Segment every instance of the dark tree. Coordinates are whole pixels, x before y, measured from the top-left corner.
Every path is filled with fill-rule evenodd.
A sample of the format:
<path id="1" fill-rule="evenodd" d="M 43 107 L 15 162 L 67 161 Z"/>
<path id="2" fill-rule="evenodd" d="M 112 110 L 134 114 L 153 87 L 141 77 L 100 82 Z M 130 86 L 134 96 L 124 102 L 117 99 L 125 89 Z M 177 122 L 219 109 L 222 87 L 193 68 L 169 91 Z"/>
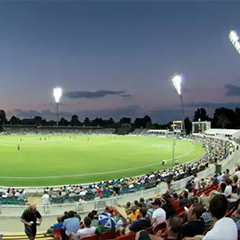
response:
<path id="1" fill-rule="evenodd" d="M 186 134 L 189 135 L 192 131 L 192 124 L 189 118 L 187 118 L 189 117 L 185 118 L 184 122 L 185 126 Z"/>
<path id="2" fill-rule="evenodd" d="M 104 122 L 102 118 L 95 118 L 91 123 L 92 126 L 103 126 Z"/>
<path id="3" fill-rule="evenodd" d="M 127 117 L 122 117 L 124 118 L 121 118 L 119 122 L 122 124 L 131 124 L 131 118 Z"/>
<path id="4" fill-rule="evenodd" d="M 35 116 L 33 120 L 33 124 L 37 126 L 40 126 L 42 123 L 42 117 L 38 116 Z"/>
<path id="5" fill-rule="evenodd" d="M 90 126 L 91 124 L 91 123 L 88 117 L 86 117 L 84 121 L 84 126 Z"/>
<path id="6" fill-rule="evenodd" d="M 73 115 L 71 119 L 70 124 L 72 126 L 80 126 L 81 124 L 81 122 L 79 120 L 77 115 Z"/>
<path id="7" fill-rule="evenodd" d="M 228 110 L 234 111 L 233 110 L 225 108 L 219 108 L 217 109 L 216 109 L 214 113 L 214 117 L 213 120 L 216 126 L 216 127 L 221 128 L 226 128 L 226 126 L 231 124 L 231 120 L 232 122 L 233 120 L 232 118 L 228 119 Z M 231 114 L 230 114 L 230 115 L 234 116 Z"/>
<path id="8" fill-rule="evenodd" d="M 194 113 L 193 121 L 200 121 L 198 120 L 203 121 L 208 121 L 209 119 L 209 118 L 205 109 L 206 108 L 198 108 Z"/>
<path id="9" fill-rule="evenodd" d="M 66 119 L 62 118 L 61 118 L 58 124 L 60 125 L 58 126 L 68 126 L 69 124 L 69 123 Z"/>
<path id="10" fill-rule="evenodd" d="M 14 116 L 13 115 L 9 121 L 10 124 L 13 125 L 18 125 L 20 121 L 19 118 L 18 118 Z"/>

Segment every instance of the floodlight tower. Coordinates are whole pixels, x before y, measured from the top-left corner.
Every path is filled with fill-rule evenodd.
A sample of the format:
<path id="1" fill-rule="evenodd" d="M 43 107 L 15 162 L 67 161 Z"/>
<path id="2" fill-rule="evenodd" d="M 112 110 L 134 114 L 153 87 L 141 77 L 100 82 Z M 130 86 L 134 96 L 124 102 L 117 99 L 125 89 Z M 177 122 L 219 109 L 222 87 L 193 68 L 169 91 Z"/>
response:
<path id="1" fill-rule="evenodd" d="M 231 30 L 233 31 L 230 31 L 229 38 L 231 42 L 239 54 L 240 54 L 240 38 L 235 30 Z"/>
<path id="2" fill-rule="evenodd" d="M 53 95 L 55 99 L 56 105 L 56 124 L 58 130 L 59 115 L 59 102 L 62 95 L 62 89 L 60 88 L 54 88 L 53 91 Z"/>
<path id="3" fill-rule="evenodd" d="M 185 120 L 184 112 L 184 108 L 182 94 L 182 77 L 180 75 L 176 75 L 172 78 L 172 82 L 175 89 L 180 98 L 181 105 L 182 119 L 182 126 L 183 134 L 184 136 L 186 132 L 185 131 L 185 127 L 184 118 Z"/>

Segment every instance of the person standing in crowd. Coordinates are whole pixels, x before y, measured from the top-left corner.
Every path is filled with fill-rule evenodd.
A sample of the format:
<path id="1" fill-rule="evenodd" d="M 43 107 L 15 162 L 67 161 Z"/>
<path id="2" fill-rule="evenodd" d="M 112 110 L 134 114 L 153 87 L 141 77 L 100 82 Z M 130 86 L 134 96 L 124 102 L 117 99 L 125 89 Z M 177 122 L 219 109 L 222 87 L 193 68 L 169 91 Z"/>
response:
<path id="1" fill-rule="evenodd" d="M 45 191 L 43 196 L 42 197 L 42 203 L 44 208 L 44 212 L 46 213 L 50 213 L 49 212 L 50 198 L 48 193 Z"/>
<path id="2" fill-rule="evenodd" d="M 194 188 L 197 193 L 199 190 L 200 185 L 200 181 L 198 177 L 197 179 L 197 174 L 194 174 Z"/>
<path id="3" fill-rule="evenodd" d="M 42 217 L 41 214 L 37 210 L 36 205 L 30 205 L 30 207 L 24 211 L 21 217 L 21 220 L 24 224 L 25 228 L 25 232 L 29 240 L 34 240 L 36 235 L 37 230 L 37 226 L 40 226 L 42 221 Z"/>

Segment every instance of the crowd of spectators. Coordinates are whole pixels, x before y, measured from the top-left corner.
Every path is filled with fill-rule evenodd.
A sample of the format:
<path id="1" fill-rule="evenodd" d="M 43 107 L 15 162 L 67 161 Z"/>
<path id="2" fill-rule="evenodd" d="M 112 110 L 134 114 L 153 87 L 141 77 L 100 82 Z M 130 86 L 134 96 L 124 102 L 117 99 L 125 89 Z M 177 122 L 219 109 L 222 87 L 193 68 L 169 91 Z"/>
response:
<path id="1" fill-rule="evenodd" d="M 106 134 L 106 135 L 114 133 L 115 129 L 111 128 L 83 127 L 65 127 L 61 128 L 60 126 L 57 130 L 55 127 L 34 127 L 36 126 L 27 127 L 19 126 L 21 127 L 15 126 L 16 127 L 6 126 L 3 131 L 4 132 L 0 132 L 0 134 L 5 135 L 33 135 L 37 134 L 42 135 L 60 135 L 58 134 L 65 135 L 73 135 L 77 134 L 81 135 L 102 134 Z"/>
<path id="2" fill-rule="evenodd" d="M 193 175 L 192 179 L 186 183 L 185 189 L 180 193 L 175 192 L 171 193 L 168 191 L 164 194 L 155 198 L 146 200 L 142 198 L 138 201 L 137 200 L 132 203 L 128 202 L 126 205 L 105 207 L 104 212 L 91 211 L 86 217 L 82 219 L 73 212 L 66 213 L 62 216 L 57 218 L 57 222 L 48 230 L 48 234 L 54 234 L 60 226 L 62 239 L 69 239 L 70 235 L 72 240 L 82 239 L 87 236 L 97 235 L 101 235 L 105 233 L 111 233 L 114 238 L 118 236 L 124 236 L 130 239 L 144 240 L 148 239 L 159 240 L 166 240 L 170 239 L 185 240 L 199 239 L 208 240 L 235 240 L 240 239 L 240 216 L 239 193 L 239 181 L 238 176 L 240 172 L 240 167 L 237 167 L 235 171 L 231 176 L 228 171 L 208 179 L 198 179 L 197 175 Z M 113 220 L 113 224 L 108 225 L 101 221 L 101 215 L 106 214 Z M 128 237 L 135 235 L 132 239 Z"/>

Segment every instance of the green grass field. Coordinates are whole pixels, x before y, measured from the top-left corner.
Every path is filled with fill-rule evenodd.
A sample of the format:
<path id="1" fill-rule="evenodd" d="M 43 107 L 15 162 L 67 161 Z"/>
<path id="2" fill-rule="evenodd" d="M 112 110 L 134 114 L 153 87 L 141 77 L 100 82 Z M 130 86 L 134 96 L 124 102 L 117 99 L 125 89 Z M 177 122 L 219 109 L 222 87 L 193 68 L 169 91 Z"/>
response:
<path id="1" fill-rule="evenodd" d="M 163 158 L 167 159 L 167 167 L 171 167 L 172 149 L 172 139 L 152 137 L 122 136 L 105 136 L 101 135 L 79 136 L 62 136 L 36 136 L 0 136 L 0 160 L 1 164 L 0 183 L 1 186 L 44 186 L 83 183 L 114 179 L 125 176 L 134 176 L 161 169 L 161 164 Z M 204 153 L 204 149 L 200 143 L 177 140 L 175 150 L 175 158 L 179 159 L 179 163 L 193 160 Z M 20 151 L 16 150 L 19 143 Z M 42 142 L 38 139 L 42 137 Z"/>

